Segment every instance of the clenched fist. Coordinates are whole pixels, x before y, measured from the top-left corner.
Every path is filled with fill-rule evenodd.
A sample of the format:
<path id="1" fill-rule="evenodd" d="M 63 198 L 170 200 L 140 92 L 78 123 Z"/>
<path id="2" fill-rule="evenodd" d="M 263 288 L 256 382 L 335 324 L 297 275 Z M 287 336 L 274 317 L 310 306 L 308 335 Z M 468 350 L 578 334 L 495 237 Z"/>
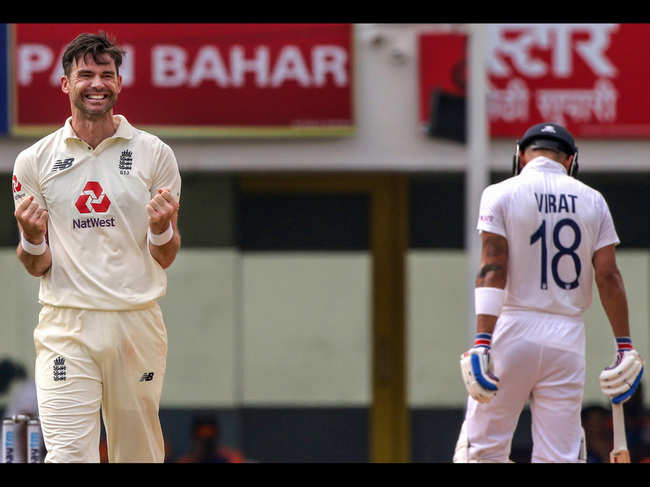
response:
<path id="1" fill-rule="evenodd" d="M 29 196 L 22 201 L 16 209 L 14 214 L 25 239 L 29 242 L 34 244 L 38 244 L 42 242 L 47 231 L 48 211 L 40 206 L 37 201 L 35 201 L 33 196 Z"/>
<path id="2" fill-rule="evenodd" d="M 163 188 L 158 190 L 158 194 L 155 195 L 147 205 L 146 208 L 148 215 L 148 222 L 151 233 L 155 234 L 159 234 L 167 230 L 172 219 L 177 212 L 179 207 L 179 203 L 174 198 L 168 188 Z"/>

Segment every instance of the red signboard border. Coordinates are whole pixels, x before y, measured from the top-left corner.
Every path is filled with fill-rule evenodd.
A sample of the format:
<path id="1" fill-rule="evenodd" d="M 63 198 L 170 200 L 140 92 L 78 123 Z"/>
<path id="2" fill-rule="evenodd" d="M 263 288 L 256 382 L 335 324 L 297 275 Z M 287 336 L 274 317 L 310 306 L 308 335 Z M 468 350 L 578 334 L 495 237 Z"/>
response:
<path id="1" fill-rule="evenodd" d="M 584 121 L 566 120 L 565 124 L 577 137 L 592 139 L 640 140 L 650 137 L 650 123 L 645 120 L 636 120 L 628 121 L 625 119 L 612 122 Z M 428 130 L 432 125 L 431 97 L 425 90 L 432 89 L 445 82 L 445 76 L 451 76 L 441 74 L 436 86 L 427 86 L 422 77 L 423 53 L 419 50 L 418 54 L 420 65 L 418 74 L 419 78 L 418 84 L 419 120 L 420 127 L 424 130 Z M 520 136 L 527 127 L 525 122 L 517 129 L 512 126 L 504 128 L 505 123 L 501 123 L 502 127 L 494 127 L 498 124 L 488 121 L 489 138 L 496 140 L 505 140 Z M 441 32 L 421 32 L 418 37 L 418 48 L 420 49 L 423 38 L 436 35 L 445 37 L 462 36 L 467 37 L 467 33 Z M 460 93 L 448 86 L 444 87 L 445 94 L 456 97 L 464 102 L 467 100 L 465 92 Z M 540 114 L 534 116 L 530 115 L 527 125 L 545 121 Z M 626 28 L 641 25 L 647 28 L 647 24 L 620 24 Z M 628 75 L 627 78 L 634 79 L 645 79 L 647 76 L 632 76 Z M 632 98 L 636 95 L 627 93 L 626 98 Z M 462 61 L 462 55 L 457 60 Z"/>
<path id="2" fill-rule="evenodd" d="M 353 122 L 348 125 L 255 126 L 223 126 L 153 125 L 143 125 L 138 128 L 163 137 L 190 139 L 199 138 L 289 138 L 348 137 L 356 134 L 355 99 L 354 94 L 357 81 L 355 70 L 355 25 L 352 23 L 350 31 L 350 49 L 349 54 L 352 83 L 350 87 L 351 118 Z M 17 124 L 18 112 L 16 61 L 16 24 L 7 24 L 8 33 L 7 37 L 10 56 L 11 67 L 8 71 L 10 91 L 9 98 L 10 111 L 9 130 L 10 135 L 18 137 L 37 137 L 44 136 L 60 128 L 64 121 L 59 125 Z"/>

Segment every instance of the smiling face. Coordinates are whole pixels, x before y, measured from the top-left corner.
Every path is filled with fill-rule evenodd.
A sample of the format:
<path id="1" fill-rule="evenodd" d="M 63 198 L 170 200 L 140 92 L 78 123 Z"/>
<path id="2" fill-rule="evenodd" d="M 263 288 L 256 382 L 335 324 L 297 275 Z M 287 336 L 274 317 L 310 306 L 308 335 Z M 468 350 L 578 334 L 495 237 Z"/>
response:
<path id="1" fill-rule="evenodd" d="M 62 91 L 69 95 L 73 116 L 75 111 L 87 119 L 99 119 L 107 115 L 111 116 L 113 107 L 121 90 L 122 79 L 118 72 L 113 59 L 108 54 L 98 55 L 97 61 L 90 55 L 82 56 L 77 60 L 73 60 L 69 75 L 62 77 Z"/>

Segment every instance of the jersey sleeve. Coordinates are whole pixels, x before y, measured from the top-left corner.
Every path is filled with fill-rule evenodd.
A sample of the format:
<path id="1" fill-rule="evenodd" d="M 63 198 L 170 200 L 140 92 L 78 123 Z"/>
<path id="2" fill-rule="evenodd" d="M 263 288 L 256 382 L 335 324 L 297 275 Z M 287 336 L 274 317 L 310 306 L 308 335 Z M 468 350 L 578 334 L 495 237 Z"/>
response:
<path id="1" fill-rule="evenodd" d="M 25 197 L 33 196 L 35 201 L 43 208 L 48 209 L 41 192 L 40 183 L 34 159 L 28 151 L 23 151 L 16 157 L 12 178 L 12 191 L 15 207 L 21 203 Z"/>
<path id="2" fill-rule="evenodd" d="M 593 251 L 594 252 L 603 247 L 610 245 L 616 245 L 620 244 L 620 241 L 616 231 L 609 207 L 603 196 L 599 194 L 599 199 L 601 219 L 598 233 Z"/>
<path id="3" fill-rule="evenodd" d="M 497 191 L 496 187 L 493 185 L 485 188 L 482 194 L 479 207 L 479 213 L 477 227 L 478 232 L 486 231 L 507 237 L 506 232 L 503 207 L 504 199 L 501 193 Z"/>
<path id="4" fill-rule="evenodd" d="M 180 201 L 181 187 L 181 179 L 176 157 L 172 150 L 167 144 L 161 143 L 160 150 L 153 175 L 153 182 L 151 190 L 152 199 L 160 188 L 168 187 L 177 201 Z"/>

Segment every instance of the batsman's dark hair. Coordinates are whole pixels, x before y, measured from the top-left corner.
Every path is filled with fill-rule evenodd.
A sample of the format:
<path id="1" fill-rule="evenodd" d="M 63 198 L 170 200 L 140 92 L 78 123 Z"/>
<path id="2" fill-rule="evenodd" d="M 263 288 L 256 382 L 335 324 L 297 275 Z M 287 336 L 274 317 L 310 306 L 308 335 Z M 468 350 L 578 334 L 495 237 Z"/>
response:
<path id="1" fill-rule="evenodd" d="M 109 55 L 114 61 L 118 75 L 120 66 L 121 66 L 124 53 L 112 40 L 110 40 L 105 32 L 101 31 L 96 34 L 88 33 L 81 33 L 66 46 L 62 59 L 63 70 L 66 76 L 70 76 L 71 68 L 73 62 L 91 55 L 96 64 L 106 64 L 99 58 L 105 54 Z"/>

